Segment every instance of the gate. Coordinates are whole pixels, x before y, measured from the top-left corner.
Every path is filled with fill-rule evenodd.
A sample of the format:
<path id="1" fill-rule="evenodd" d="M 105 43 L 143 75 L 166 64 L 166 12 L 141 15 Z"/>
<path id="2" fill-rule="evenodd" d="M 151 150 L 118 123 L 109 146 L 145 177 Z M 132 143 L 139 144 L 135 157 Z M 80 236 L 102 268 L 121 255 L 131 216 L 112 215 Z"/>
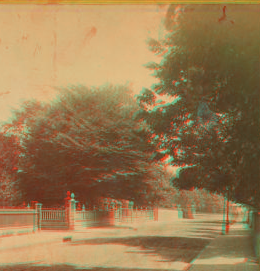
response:
<path id="1" fill-rule="evenodd" d="M 40 217 L 41 229 L 46 230 L 64 229 L 65 230 L 69 229 L 69 217 L 68 210 L 63 209 L 43 208 L 42 207 Z"/>

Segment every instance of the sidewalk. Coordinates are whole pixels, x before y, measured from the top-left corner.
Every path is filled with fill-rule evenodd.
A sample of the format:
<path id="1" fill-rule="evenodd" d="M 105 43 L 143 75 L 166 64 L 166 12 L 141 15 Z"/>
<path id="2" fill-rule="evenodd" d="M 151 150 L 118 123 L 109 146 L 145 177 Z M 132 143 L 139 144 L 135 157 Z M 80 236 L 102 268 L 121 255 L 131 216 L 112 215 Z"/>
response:
<path id="1" fill-rule="evenodd" d="M 226 235 L 220 235 L 211 242 L 201 253 L 198 258 L 192 261 L 189 271 L 206 271 L 210 270 L 233 271 L 255 271 L 260 270 L 259 265 L 257 264 L 255 256 L 254 257 L 253 242 L 250 230 L 245 228 L 241 223 L 232 225 L 228 234 Z"/>

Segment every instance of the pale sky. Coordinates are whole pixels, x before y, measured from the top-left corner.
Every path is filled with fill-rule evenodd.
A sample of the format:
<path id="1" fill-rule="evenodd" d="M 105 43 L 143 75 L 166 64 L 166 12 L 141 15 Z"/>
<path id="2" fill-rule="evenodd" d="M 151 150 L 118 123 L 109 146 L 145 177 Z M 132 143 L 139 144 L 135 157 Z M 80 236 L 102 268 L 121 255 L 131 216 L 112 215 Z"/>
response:
<path id="1" fill-rule="evenodd" d="M 134 90 L 137 94 L 144 87 L 150 87 L 156 80 L 149 74 L 152 72 L 142 66 L 149 61 L 158 61 L 157 57 L 149 51 L 145 42 L 148 36 L 159 38 L 163 30 L 161 21 L 166 13 L 167 6 L 160 7 L 151 5 L 89 6 L 39 6 L 9 6 L 1 6 L 0 15 L 0 63 L 1 85 L 0 93 L 9 93 L 0 96 L 0 105 L 1 109 L 0 120 L 6 120 L 11 116 L 9 107 L 16 107 L 21 99 L 36 98 L 42 100 L 51 99 L 54 95 L 53 86 L 66 86 L 70 84 L 99 85 L 109 82 L 113 84 L 131 82 Z"/>

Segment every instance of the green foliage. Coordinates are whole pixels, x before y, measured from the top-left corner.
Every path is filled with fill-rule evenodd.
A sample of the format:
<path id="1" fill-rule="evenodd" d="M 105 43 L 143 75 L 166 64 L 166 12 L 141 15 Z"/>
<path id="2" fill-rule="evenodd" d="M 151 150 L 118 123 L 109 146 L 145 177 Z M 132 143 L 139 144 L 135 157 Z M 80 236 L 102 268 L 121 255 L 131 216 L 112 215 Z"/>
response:
<path id="1" fill-rule="evenodd" d="M 212 193 L 207 190 L 202 188 L 198 189 L 186 190 L 179 190 L 173 187 L 169 189 L 163 189 L 162 199 L 160 201 L 158 205 L 164 208 L 171 208 L 175 207 L 180 206 L 186 210 L 189 205 L 194 207 L 197 212 L 207 213 L 222 213 L 224 204 L 224 197 L 220 194 Z"/>
<path id="2" fill-rule="evenodd" d="M 24 129 L 19 134 L 22 141 L 23 155 L 20 160 L 19 169 L 20 188 L 28 200 L 36 200 L 45 204 L 62 203 L 68 190 L 74 192 L 77 198 L 83 201 L 87 201 L 100 196 L 115 198 L 133 199 L 137 202 L 147 202 L 149 197 L 145 196 L 153 190 L 149 182 L 154 179 L 155 170 L 149 160 L 150 154 L 153 149 L 147 138 L 144 125 L 135 122 L 132 117 L 139 109 L 131 95 L 130 89 L 126 86 L 118 86 L 106 85 L 99 88 L 90 88 L 82 86 L 73 86 L 59 90 L 57 98 L 49 103 L 40 103 L 36 101 L 26 102 L 21 109 L 15 113 L 11 126 L 16 127 L 22 123 Z"/>
<path id="3" fill-rule="evenodd" d="M 156 173 L 155 178 L 150 180 L 149 182 L 152 188 L 147 195 L 148 197 L 149 195 L 150 202 L 149 200 L 150 205 L 156 205 L 162 207 L 172 207 L 173 200 L 176 195 L 179 191 L 177 189 L 173 187 L 171 182 L 172 174 L 167 171 L 161 164 L 157 165 L 159 164 L 155 165 L 157 174 Z"/>
<path id="4" fill-rule="evenodd" d="M 17 137 L 13 135 L 9 134 L 3 129 L 0 134 L 0 196 L 0 206 L 10 206 L 18 203 L 21 199 L 21 195 L 17 186 L 17 174 L 19 157 L 21 150 Z M 7 127 L 2 127 L 5 128 Z"/>
<path id="5" fill-rule="evenodd" d="M 176 177 L 173 177 L 172 173 L 166 172 L 168 171 L 163 171 L 163 173 L 153 185 L 156 189 L 157 193 L 157 198 L 158 200 L 156 204 L 160 207 L 167 208 L 171 208 L 179 206 L 186 209 L 188 205 L 195 207 L 196 211 L 205 213 L 206 212 L 213 213 L 211 212 L 216 212 L 220 213 L 223 212 L 224 196 L 219 193 L 215 192 L 214 193 L 209 191 L 211 189 L 199 188 L 194 188 L 195 184 L 191 181 L 194 186 L 189 186 L 190 190 L 184 190 L 179 187 L 175 187 L 176 183 Z"/>
<path id="6" fill-rule="evenodd" d="M 160 63 L 150 63 L 146 66 L 154 71 L 154 76 L 159 79 L 159 83 L 153 85 L 150 89 L 139 95 L 138 100 L 144 110 L 138 116 L 140 120 L 145 120 L 149 127 L 152 140 L 159 150 L 172 157 L 171 164 L 175 166 L 196 166 L 193 170 L 193 176 L 186 177 L 182 175 L 177 181 L 181 187 L 186 188 L 191 186 L 191 179 L 195 187 L 204 187 L 213 191 L 225 191 L 226 187 L 230 188 L 232 198 L 242 202 L 257 205 L 260 193 L 259 184 L 259 161 L 260 157 L 259 138 L 259 106 L 260 102 L 259 89 L 259 66 L 259 48 L 260 40 L 259 7 L 254 5 L 228 5 L 226 10 L 227 16 L 232 18 L 220 23 L 218 19 L 222 16 L 222 5 L 170 5 L 165 20 L 165 26 L 168 32 L 161 41 L 150 40 L 148 44 L 152 51 L 160 55 L 161 59 Z M 169 101 L 160 107 L 156 106 L 155 95 L 167 95 Z M 162 155 L 153 155 L 160 159 Z M 236 23 L 231 23 L 231 19 Z"/>

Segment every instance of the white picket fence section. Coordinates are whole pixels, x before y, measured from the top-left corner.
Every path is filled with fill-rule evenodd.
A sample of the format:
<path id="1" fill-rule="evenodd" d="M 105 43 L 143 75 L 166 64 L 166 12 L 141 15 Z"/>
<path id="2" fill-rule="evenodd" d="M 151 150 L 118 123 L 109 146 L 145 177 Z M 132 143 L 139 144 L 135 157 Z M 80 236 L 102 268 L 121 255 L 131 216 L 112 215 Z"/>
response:
<path id="1" fill-rule="evenodd" d="M 60 209 L 48 209 L 42 208 L 44 209 L 41 209 L 40 221 L 41 229 L 69 229 L 69 215 L 68 210 Z"/>
<path id="2" fill-rule="evenodd" d="M 60 221 L 65 222 L 67 218 L 66 219 L 66 214 L 65 210 L 60 210 L 46 209 L 42 209 L 42 215 L 41 217 L 42 221 Z"/>

